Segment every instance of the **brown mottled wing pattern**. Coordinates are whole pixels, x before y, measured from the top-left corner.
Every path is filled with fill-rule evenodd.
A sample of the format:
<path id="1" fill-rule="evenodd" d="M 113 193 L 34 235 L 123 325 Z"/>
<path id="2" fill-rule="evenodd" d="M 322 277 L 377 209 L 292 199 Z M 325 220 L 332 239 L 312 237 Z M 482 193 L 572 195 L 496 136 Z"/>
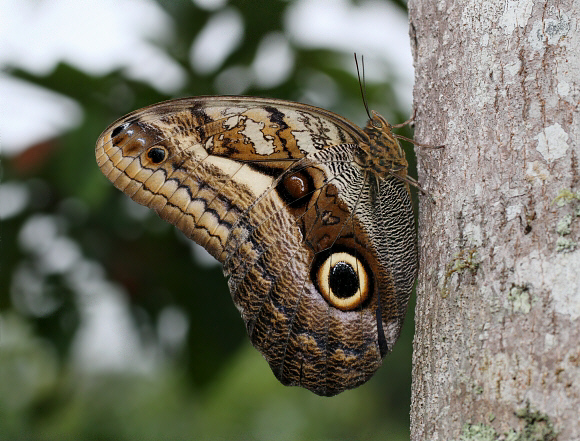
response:
<path id="1" fill-rule="evenodd" d="M 319 108 L 285 101 L 245 97 L 198 97 L 165 102 L 131 113 L 112 124 L 99 138 L 96 148 L 97 164 L 114 185 L 136 201 L 151 208 L 205 248 L 223 264 L 233 300 L 240 311 L 252 342 L 268 361 L 276 377 L 286 385 L 301 385 L 321 395 L 333 395 L 369 380 L 398 337 L 417 269 L 413 215 L 408 186 L 394 175 L 407 172 L 405 158 L 390 145 L 380 147 L 383 136 L 374 126 L 363 131 L 337 115 Z M 394 157 L 397 163 L 387 166 L 376 160 L 377 138 L 380 149 Z"/>

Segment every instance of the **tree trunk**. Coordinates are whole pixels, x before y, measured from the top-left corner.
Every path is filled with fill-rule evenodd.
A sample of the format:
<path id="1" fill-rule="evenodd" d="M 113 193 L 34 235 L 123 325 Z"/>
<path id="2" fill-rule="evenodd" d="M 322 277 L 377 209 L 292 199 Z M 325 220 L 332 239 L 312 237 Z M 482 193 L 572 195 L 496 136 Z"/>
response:
<path id="1" fill-rule="evenodd" d="M 580 202 L 579 157 L 580 119 L 580 0 L 547 1 L 518 0 L 410 0 L 411 37 L 415 60 L 416 141 L 446 146 L 440 150 L 417 149 L 420 182 L 433 198 L 422 197 L 419 221 L 420 269 L 417 293 L 411 420 L 412 440 L 529 440 L 580 440 Z"/>

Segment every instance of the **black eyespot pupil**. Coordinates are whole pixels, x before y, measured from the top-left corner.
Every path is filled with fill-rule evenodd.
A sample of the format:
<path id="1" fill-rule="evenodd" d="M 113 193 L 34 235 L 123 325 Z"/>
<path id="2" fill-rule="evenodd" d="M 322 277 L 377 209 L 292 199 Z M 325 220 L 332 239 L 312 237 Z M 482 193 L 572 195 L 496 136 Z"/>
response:
<path id="1" fill-rule="evenodd" d="M 359 288 L 359 278 L 353 267 L 348 263 L 340 261 L 334 264 L 330 270 L 328 278 L 330 288 L 335 296 L 341 298 L 348 298 L 354 295 Z"/>
<path id="2" fill-rule="evenodd" d="M 151 160 L 154 163 L 158 163 L 162 162 L 165 158 L 165 150 L 161 148 L 155 147 L 153 148 L 152 148 L 148 151 L 147 155 Z"/>

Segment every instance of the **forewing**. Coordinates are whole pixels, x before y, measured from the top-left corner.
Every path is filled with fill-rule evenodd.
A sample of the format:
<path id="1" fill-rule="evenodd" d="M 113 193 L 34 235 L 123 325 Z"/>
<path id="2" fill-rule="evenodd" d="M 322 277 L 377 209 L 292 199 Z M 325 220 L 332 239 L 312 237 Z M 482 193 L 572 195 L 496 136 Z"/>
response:
<path id="1" fill-rule="evenodd" d="M 346 142 L 356 142 L 363 136 L 361 130 L 336 114 L 310 106 L 284 101 L 242 97 L 199 97 L 168 101 L 133 112 L 110 125 L 99 138 L 96 148 L 97 162 L 104 174 L 119 188 L 139 203 L 151 207 L 164 219 L 176 225 L 189 237 L 207 248 L 210 253 L 223 262 L 223 248 L 232 226 L 243 212 L 273 186 L 274 179 L 294 161 L 311 152 Z M 162 160 L 155 162 L 163 154 Z"/>

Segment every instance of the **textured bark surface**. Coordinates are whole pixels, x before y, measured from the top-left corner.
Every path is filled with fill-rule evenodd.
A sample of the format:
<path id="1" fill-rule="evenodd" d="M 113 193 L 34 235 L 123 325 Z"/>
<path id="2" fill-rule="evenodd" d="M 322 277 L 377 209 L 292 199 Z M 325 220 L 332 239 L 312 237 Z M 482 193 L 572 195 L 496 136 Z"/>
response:
<path id="1" fill-rule="evenodd" d="M 418 281 L 414 355 L 411 430 L 413 440 L 496 439 L 580 440 L 580 158 L 580 0 L 551 1 L 409 0 L 411 36 L 415 60 L 416 140 L 432 144 L 446 143 L 446 149 L 433 151 L 417 148 L 420 181 L 437 203 L 422 198 L 419 233 L 421 268 Z"/>

